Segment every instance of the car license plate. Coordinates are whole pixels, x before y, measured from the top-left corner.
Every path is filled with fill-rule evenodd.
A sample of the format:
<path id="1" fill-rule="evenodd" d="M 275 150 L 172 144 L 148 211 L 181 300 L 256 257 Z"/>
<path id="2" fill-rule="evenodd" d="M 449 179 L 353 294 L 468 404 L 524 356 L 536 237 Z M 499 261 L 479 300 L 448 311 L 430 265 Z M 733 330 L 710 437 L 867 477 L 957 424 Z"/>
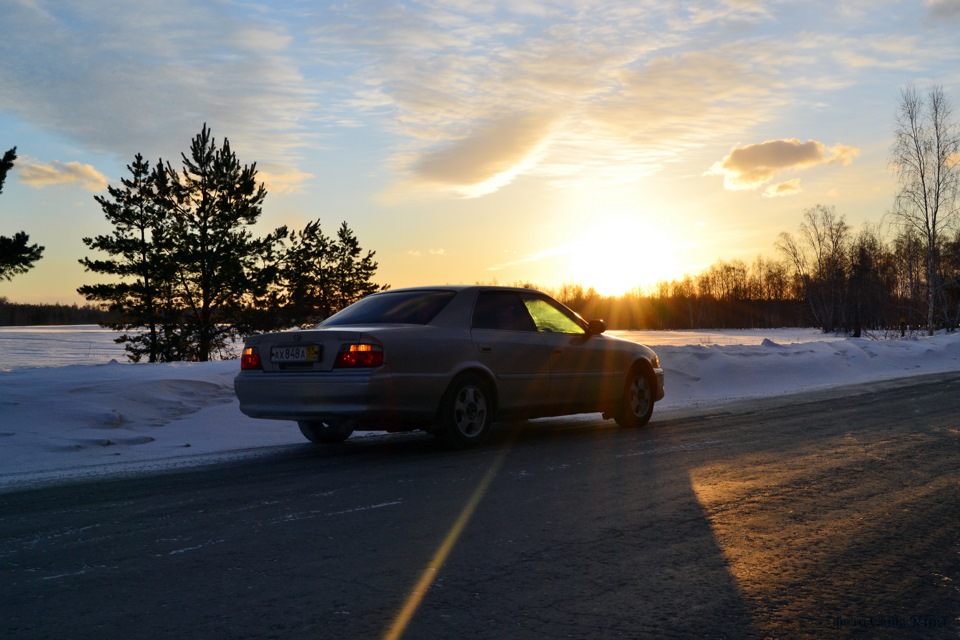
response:
<path id="1" fill-rule="evenodd" d="M 295 346 L 277 346 L 271 347 L 270 354 L 271 362 L 280 363 L 315 362 L 319 360 L 320 354 L 320 349 L 319 345 L 297 345 Z"/>

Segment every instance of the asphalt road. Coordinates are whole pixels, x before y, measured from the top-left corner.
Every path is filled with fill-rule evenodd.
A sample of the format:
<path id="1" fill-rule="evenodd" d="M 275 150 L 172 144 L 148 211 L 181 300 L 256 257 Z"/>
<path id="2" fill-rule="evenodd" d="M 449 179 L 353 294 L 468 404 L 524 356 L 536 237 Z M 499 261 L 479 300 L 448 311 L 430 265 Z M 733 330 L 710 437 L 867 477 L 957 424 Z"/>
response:
<path id="1" fill-rule="evenodd" d="M 0 638 L 338 638 L 960 638 L 960 372 L 656 416 L 647 429 L 625 430 L 594 418 L 530 423 L 498 431 L 484 448 L 463 453 L 440 450 L 429 437 L 412 435 L 370 438 L 326 448 L 287 446 L 268 456 L 191 471 L 51 487 L 0 495 Z"/>

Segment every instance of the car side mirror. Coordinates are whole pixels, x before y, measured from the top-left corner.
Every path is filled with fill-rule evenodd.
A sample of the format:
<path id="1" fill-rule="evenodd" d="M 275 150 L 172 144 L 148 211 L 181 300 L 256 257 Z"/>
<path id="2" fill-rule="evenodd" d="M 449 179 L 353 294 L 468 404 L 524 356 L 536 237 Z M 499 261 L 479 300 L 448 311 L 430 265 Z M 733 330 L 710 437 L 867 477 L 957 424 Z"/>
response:
<path id="1" fill-rule="evenodd" d="M 598 335 L 604 333 L 606 330 L 606 325 L 604 320 L 600 319 L 597 319 L 588 321 L 588 329 L 587 331 L 588 335 Z"/>

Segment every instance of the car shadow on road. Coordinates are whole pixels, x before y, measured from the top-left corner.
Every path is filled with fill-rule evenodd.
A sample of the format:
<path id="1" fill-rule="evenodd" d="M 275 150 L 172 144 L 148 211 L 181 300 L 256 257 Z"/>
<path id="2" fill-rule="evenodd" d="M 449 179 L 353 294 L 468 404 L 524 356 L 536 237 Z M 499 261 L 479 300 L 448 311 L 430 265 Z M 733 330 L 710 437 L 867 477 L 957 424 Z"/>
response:
<path id="1" fill-rule="evenodd" d="M 685 445 L 664 429 L 623 430 L 595 416 L 552 421 L 544 420 L 500 426 L 480 450 L 445 451 L 428 438 L 407 434 L 396 437 L 360 438 L 339 449 L 316 454 L 323 459 L 404 466 L 413 461 L 435 468 L 436 482 L 465 495 L 495 463 L 499 466 L 410 622 L 405 637 L 543 638 L 548 637 L 605 638 L 740 638 L 763 637 L 756 632 L 736 582 L 691 483 Z M 441 529 L 452 524 L 457 514 L 438 511 L 431 525 Z M 408 576 L 411 587 L 417 576 Z"/>

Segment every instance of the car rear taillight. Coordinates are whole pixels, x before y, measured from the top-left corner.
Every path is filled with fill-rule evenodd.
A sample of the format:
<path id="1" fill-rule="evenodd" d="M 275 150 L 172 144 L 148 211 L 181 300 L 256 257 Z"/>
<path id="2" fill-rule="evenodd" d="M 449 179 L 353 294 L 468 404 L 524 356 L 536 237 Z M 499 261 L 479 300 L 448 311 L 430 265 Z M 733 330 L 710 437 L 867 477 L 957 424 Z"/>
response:
<path id="1" fill-rule="evenodd" d="M 334 368 L 367 368 L 378 367 L 383 364 L 384 358 L 382 347 L 374 344 L 356 344 L 342 345 L 336 357 L 334 364 Z"/>
<path id="2" fill-rule="evenodd" d="M 262 370 L 262 362 L 257 347 L 244 347 L 240 360 L 241 370 Z"/>

